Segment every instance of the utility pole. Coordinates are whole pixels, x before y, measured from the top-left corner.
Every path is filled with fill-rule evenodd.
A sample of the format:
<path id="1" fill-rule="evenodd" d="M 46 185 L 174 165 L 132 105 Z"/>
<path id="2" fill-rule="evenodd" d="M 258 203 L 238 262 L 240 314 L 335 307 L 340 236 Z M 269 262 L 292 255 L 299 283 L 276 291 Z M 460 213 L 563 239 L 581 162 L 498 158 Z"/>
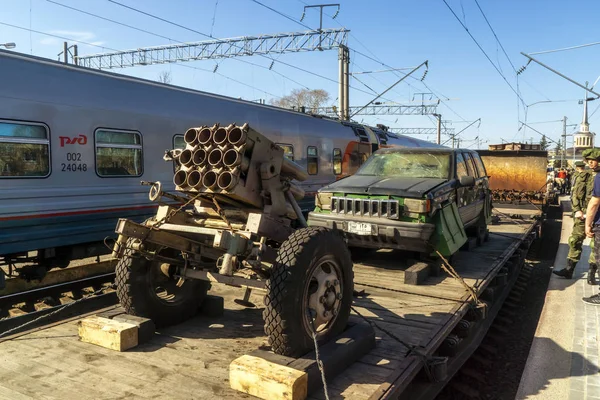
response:
<path id="1" fill-rule="evenodd" d="M 441 114 L 433 114 L 437 119 L 437 137 L 436 142 L 438 145 L 441 144 Z"/>
<path id="2" fill-rule="evenodd" d="M 349 73 L 350 55 L 348 47 L 340 43 L 338 56 L 339 62 L 339 92 L 338 96 L 339 106 L 339 113 L 340 119 L 344 121 L 350 119 L 349 104 Z"/>
<path id="3" fill-rule="evenodd" d="M 335 3 L 337 4 L 329 4 L 309 5 L 304 7 L 304 10 L 300 20 L 302 22 L 305 16 L 306 10 L 308 8 L 320 8 L 320 19 L 319 32 L 322 32 L 322 25 L 323 17 L 322 19 L 323 13 L 323 8 L 328 7 L 337 7 L 337 9 L 332 19 L 336 18 L 340 11 L 340 4 Z M 322 41 L 320 41 L 318 49 L 319 48 L 320 49 Z"/>
<path id="4" fill-rule="evenodd" d="M 565 115 L 563 118 L 563 132 L 562 139 L 563 147 L 561 155 L 561 168 L 565 167 L 564 166 L 565 159 L 566 153 L 566 124 L 567 118 Z"/>

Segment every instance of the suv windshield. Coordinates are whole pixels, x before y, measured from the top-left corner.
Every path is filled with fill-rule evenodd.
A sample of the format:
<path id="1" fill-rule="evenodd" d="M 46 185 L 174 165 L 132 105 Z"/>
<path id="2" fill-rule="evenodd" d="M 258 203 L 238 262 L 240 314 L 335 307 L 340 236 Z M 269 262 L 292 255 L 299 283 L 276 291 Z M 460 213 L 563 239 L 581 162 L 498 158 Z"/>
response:
<path id="1" fill-rule="evenodd" d="M 382 176 L 388 176 L 414 178 L 434 178 L 449 179 L 450 163 L 450 154 L 444 153 L 435 153 L 403 151 L 404 152 L 391 152 L 375 154 L 368 159 L 357 172 L 356 175 Z"/>

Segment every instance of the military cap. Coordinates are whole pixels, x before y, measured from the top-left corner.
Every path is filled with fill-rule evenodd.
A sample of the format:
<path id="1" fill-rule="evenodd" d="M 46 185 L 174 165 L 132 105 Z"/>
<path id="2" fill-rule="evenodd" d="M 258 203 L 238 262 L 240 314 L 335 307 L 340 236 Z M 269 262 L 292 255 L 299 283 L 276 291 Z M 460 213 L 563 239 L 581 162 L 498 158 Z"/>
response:
<path id="1" fill-rule="evenodd" d="M 579 161 L 575 162 L 575 167 L 585 167 L 586 164 L 582 161 Z"/>
<path id="2" fill-rule="evenodd" d="M 588 159 L 593 159 L 600 160 L 600 148 L 590 148 L 592 149 L 587 149 L 582 152 L 582 154 L 583 158 Z"/>

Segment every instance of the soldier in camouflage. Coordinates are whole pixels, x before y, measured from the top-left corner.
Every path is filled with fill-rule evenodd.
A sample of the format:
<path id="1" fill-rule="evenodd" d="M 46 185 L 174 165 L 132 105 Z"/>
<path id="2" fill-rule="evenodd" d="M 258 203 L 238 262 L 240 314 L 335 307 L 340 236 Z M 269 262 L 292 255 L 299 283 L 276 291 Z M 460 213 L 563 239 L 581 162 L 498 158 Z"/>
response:
<path id="1" fill-rule="evenodd" d="M 571 279 L 577 262 L 580 260 L 583 242 L 585 238 L 585 218 L 587 206 L 591 197 L 594 178 L 599 169 L 600 153 L 600 149 L 594 148 L 585 150 L 582 155 L 588 163 L 590 170 L 584 170 L 585 164 L 581 162 L 576 163 L 577 171 L 573 176 L 571 197 L 573 216 L 573 229 L 568 241 L 569 247 L 569 252 L 567 258 L 567 268 L 552 272 L 559 276 Z M 598 268 L 597 266 L 593 247 L 589 259 L 589 267 L 587 281 L 589 285 L 596 285 L 595 275 Z"/>

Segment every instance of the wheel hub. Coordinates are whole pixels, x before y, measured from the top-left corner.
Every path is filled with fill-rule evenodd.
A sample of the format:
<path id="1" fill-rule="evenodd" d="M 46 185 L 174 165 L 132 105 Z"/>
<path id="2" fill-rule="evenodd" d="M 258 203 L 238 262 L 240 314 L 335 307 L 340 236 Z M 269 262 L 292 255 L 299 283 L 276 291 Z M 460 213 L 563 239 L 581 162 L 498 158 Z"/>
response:
<path id="1" fill-rule="evenodd" d="M 316 333 L 326 330 L 332 321 L 337 315 L 341 306 L 341 301 L 343 297 L 337 269 L 329 263 L 323 263 L 316 267 L 311 277 L 308 289 L 309 293 L 308 302 L 308 311 L 310 315 L 308 322 L 312 327 Z"/>

